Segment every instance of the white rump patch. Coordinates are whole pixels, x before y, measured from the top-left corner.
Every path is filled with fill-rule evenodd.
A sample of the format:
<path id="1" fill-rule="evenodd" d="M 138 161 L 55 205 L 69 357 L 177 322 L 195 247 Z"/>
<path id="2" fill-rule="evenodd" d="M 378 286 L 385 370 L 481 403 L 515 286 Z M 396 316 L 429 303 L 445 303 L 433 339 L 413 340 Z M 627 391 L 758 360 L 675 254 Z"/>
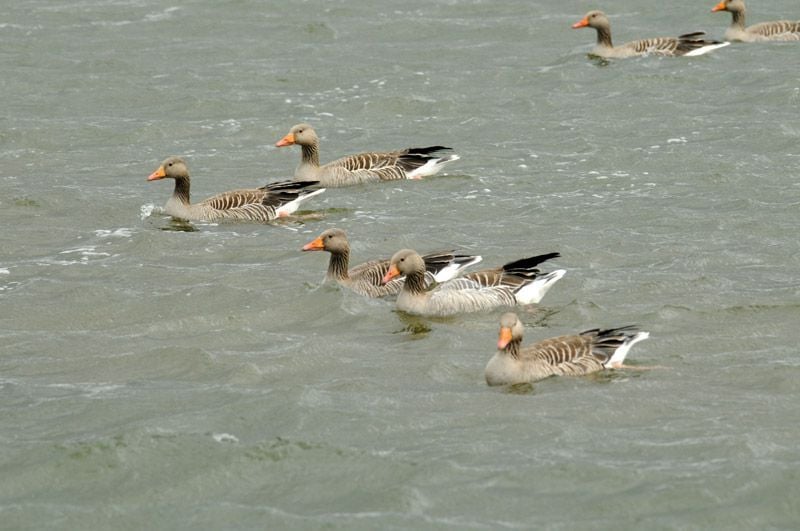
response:
<path id="1" fill-rule="evenodd" d="M 687 57 L 695 56 L 699 56 L 714 50 L 720 48 L 730 45 L 728 41 L 717 44 L 709 45 L 696 49 L 683 55 Z"/>

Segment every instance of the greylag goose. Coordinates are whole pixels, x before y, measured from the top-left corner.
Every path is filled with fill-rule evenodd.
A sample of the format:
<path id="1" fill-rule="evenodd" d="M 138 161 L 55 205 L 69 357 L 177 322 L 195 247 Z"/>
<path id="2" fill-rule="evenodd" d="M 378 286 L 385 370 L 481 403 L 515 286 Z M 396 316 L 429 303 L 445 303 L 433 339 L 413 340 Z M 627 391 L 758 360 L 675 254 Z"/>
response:
<path id="1" fill-rule="evenodd" d="M 368 261 L 348 270 L 350 249 L 346 234 L 342 229 L 334 228 L 323 232 L 320 236 L 303 246 L 302 251 L 328 251 L 331 255 L 327 272 L 327 278 L 336 281 L 341 285 L 367 297 L 380 297 L 397 294 L 403 285 L 403 277 L 398 277 L 385 284 L 381 282 L 390 268 L 388 259 Z M 482 260 L 481 256 L 455 254 L 449 251 L 428 254 L 422 257 L 425 266 L 424 283 L 426 287 L 434 283 L 441 283 L 456 277 L 464 269 Z"/>
<path id="2" fill-rule="evenodd" d="M 569 335 L 551 338 L 523 347 L 521 346 L 523 335 L 523 326 L 515 313 L 506 313 L 501 317 L 498 350 L 485 367 L 485 377 L 488 385 L 502 385 L 534 382 L 554 375 L 583 375 L 609 368 L 621 368 L 627 353 L 634 344 L 649 337 L 649 332 L 639 332 L 633 327 L 587 330 L 577 335 Z"/>
<path id="3" fill-rule="evenodd" d="M 408 313 L 430 316 L 443 316 L 487 310 L 500 306 L 511 306 L 538 303 L 552 285 L 565 274 L 565 270 L 557 270 L 543 275 L 535 266 L 551 258 L 558 257 L 559 253 L 552 253 L 515 261 L 499 268 L 476 272 L 439 284 L 426 291 L 424 277 L 425 265 L 421 256 L 413 250 L 406 249 L 396 252 L 390 262 L 390 266 L 382 281 L 386 283 L 401 275 L 405 275 L 405 280 L 396 300 L 397 308 Z"/>
<path id="4" fill-rule="evenodd" d="M 249 221 L 266 222 L 289 215 L 297 210 L 301 203 L 326 190 L 322 189 L 311 190 L 307 188 L 319 183 L 315 181 L 284 181 L 272 183 L 258 189 L 243 189 L 224 192 L 194 204 L 190 203 L 190 176 L 186 162 L 180 157 L 174 156 L 166 159 L 146 180 L 151 181 L 170 178 L 175 179 L 175 187 L 172 195 L 164 207 L 165 213 L 175 218 L 191 221 Z"/>
<path id="5" fill-rule="evenodd" d="M 784 20 L 759 23 L 745 28 L 745 4 L 743 0 L 722 0 L 713 8 L 711 12 L 727 11 L 732 14 L 732 23 L 724 34 L 727 39 L 745 42 L 768 41 L 800 41 L 800 21 L 790 21 Z"/>
<path id="6" fill-rule="evenodd" d="M 596 29 L 597 35 L 597 43 L 591 54 L 605 58 L 619 58 L 646 55 L 650 54 L 668 56 L 697 56 L 729 44 L 728 42 L 710 41 L 703 38 L 705 32 L 695 32 L 682 35 L 678 37 L 659 37 L 633 41 L 615 47 L 612 43 L 610 25 L 608 18 L 603 12 L 594 10 L 587 13 L 584 18 L 572 25 L 573 29 L 588 27 Z"/>
<path id="7" fill-rule="evenodd" d="M 371 152 L 343 157 L 323 165 L 319 164 L 319 139 L 311 125 L 299 124 L 292 127 L 289 133 L 274 145 L 278 147 L 290 146 L 296 144 L 302 147 L 301 161 L 295 172 L 295 180 L 317 180 L 325 187 L 340 187 L 372 182 L 405 179 L 419 179 L 435 174 L 440 171 L 445 164 L 460 159 L 456 154 L 439 155 L 439 152 L 452 149 L 441 146 L 434 146 L 401 150 L 389 152 Z"/>

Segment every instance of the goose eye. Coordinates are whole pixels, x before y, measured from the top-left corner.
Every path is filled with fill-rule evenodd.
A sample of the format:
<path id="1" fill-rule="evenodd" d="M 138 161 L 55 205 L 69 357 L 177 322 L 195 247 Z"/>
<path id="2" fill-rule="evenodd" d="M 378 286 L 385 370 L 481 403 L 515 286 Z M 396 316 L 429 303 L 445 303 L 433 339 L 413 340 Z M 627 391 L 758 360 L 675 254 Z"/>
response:
<path id="1" fill-rule="evenodd" d="M 169 163 L 168 164 L 169 167 L 173 166 L 173 163 L 171 162 Z"/>

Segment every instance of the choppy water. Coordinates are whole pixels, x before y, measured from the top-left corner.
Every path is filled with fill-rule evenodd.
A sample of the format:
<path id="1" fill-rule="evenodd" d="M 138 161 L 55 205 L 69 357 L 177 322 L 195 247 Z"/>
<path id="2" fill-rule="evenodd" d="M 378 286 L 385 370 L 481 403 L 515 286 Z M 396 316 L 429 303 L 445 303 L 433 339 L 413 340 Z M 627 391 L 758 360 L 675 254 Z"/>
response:
<path id="1" fill-rule="evenodd" d="M 0 527 L 10 529 L 463 528 L 795 528 L 800 521 L 800 397 L 798 239 L 800 104 L 797 44 L 733 45 L 710 56 L 690 59 L 644 58 L 600 64 L 586 57 L 595 35 L 568 28 L 593 6 L 578 1 L 228 2 L 80 1 L 33 0 L 6 5 L 0 25 L 1 105 L 0 142 Z M 433 321 L 404 318 L 386 301 L 368 301 L 322 283 L 328 255 L 298 252 L 301 245 L 332 225 L 349 231 L 355 261 L 387 255 L 404 246 L 427 250 L 454 246 L 483 255 L 487 265 L 540 252 L 561 251 L 555 265 L 569 271 L 538 308 L 523 311 L 528 341 L 595 326 L 637 323 L 652 334 L 629 357 L 632 364 L 666 367 L 579 379 L 553 379 L 516 390 L 487 388 L 482 369 L 495 348 L 498 312 Z M 192 170 L 194 198 L 287 177 L 300 158 L 296 150 L 271 147 L 297 121 L 310 121 L 321 134 L 323 160 L 355 151 L 442 143 L 453 146 L 463 159 L 444 176 L 424 181 L 328 191 L 308 205 L 325 219 L 268 226 L 196 224 L 187 232 L 157 213 L 172 185 L 144 179 L 168 154 L 186 155 Z M 612 16 L 615 41 L 702 29 L 721 37 L 729 16 L 708 13 L 714 2 L 631 3 L 611 0 L 600 6 Z M 795 2 L 781 0 L 750 7 L 750 21 L 800 17 Z"/>

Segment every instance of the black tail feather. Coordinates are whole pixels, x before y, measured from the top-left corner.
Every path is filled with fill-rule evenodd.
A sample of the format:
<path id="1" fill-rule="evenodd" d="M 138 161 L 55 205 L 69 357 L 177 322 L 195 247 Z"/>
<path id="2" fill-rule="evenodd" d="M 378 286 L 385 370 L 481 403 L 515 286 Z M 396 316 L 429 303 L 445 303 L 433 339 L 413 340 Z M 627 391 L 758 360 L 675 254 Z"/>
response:
<path id="1" fill-rule="evenodd" d="M 534 269 L 538 265 L 548 260 L 559 257 L 561 253 L 555 252 L 544 254 L 521 259 L 507 263 L 503 265 L 503 270 L 510 273 L 513 272 L 519 272 L 524 273 Z"/>
<path id="2" fill-rule="evenodd" d="M 297 192 L 305 188 L 318 185 L 320 181 L 297 181 L 286 180 L 282 181 L 278 181 L 269 183 L 259 189 L 274 192 L 282 192 L 286 191 L 293 192 Z"/>
<path id="3" fill-rule="evenodd" d="M 406 150 L 408 155 L 419 155 L 428 156 L 436 153 L 440 151 L 452 151 L 452 148 L 443 146 L 437 146 L 432 146 L 417 148 L 409 148 Z"/>
<path id="4" fill-rule="evenodd" d="M 703 31 L 696 31 L 698 32 L 693 32 L 680 35 L 678 38 L 682 40 L 687 40 L 691 39 L 693 40 L 697 38 L 703 37 L 706 33 Z"/>

